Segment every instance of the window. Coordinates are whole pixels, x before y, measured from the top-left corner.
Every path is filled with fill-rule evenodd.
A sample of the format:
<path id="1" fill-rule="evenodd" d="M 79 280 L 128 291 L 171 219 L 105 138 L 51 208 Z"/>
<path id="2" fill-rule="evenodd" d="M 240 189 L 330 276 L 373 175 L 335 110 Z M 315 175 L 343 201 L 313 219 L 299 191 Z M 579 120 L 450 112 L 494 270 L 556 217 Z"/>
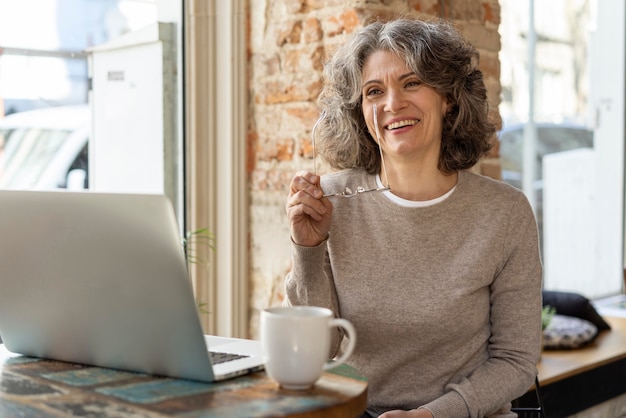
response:
<path id="1" fill-rule="evenodd" d="M 500 108 L 504 121 L 500 142 L 504 180 L 526 192 L 535 210 L 539 226 L 544 267 L 544 285 L 547 289 L 577 292 L 591 298 L 599 298 L 623 292 L 624 252 L 623 200 L 624 161 L 624 5 L 618 11 L 599 1 L 518 2 L 511 0 L 501 0 L 502 9 L 501 38 L 502 89 L 507 93 Z M 535 155 L 524 155 L 525 146 L 535 142 Z M 525 168 L 531 168 L 534 173 L 529 182 L 524 181 Z M 534 58 L 535 65 L 534 77 L 529 76 L 528 68 Z M 529 5 L 534 3 L 534 19 L 530 19 Z"/>
<path id="2" fill-rule="evenodd" d="M 246 86 L 245 1 L 135 0 L 21 0 L 0 3 L 0 143 L 0 179 L 8 172 L 30 172 L 28 182 L 9 182 L 7 173 L 5 187 L 29 187 L 41 177 L 50 180 L 47 187 L 126 189 L 155 191 L 154 175 L 140 181 L 143 168 L 160 169 L 159 187 L 171 196 L 177 209 L 181 226 L 189 230 L 208 228 L 215 234 L 220 256 L 210 260 L 208 272 L 193 268 L 192 278 L 197 298 L 209 304 L 211 314 L 202 317 L 205 332 L 228 336 L 248 336 L 247 186 L 245 168 L 247 90 Z M 44 119 L 41 115 L 27 123 L 28 134 L 21 128 L 8 126 L 18 121 L 11 116 L 34 109 L 67 107 L 76 106 L 88 109 L 87 138 L 78 134 L 82 126 L 33 127 Z M 39 157 L 18 159 L 9 164 L 9 151 L 29 137 L 45 140 L 43 130 L 58 138 L 78 138 L 71 152 L 75 158 L 65 158 L 63 164 L 52 164 L 50 156 L 60 154 L 62 147 L 49 141 L 38 148 Z M 54 177 L 46 170 L 22 170 L 27 161 L 57 167 Z M 137 60 L 131 65 L 137 51 L 148 54 L 150 61 Z M 82 118 L 49 118 L 67 124 Z M 163 118 L 152 118 L 147 110 L 166 114 Z M 119 175 L 121 163 L 133 174 Z M 146 106 L 136 105 L 149 94 Z M 80 148 L 79 142 L 87 139 L 89 146 Z M 153 140 L 161 134 L 162 147 Z M 143 130 L 138 125 L 151 121 Z M 128 137 L 130 142 L 120 140 L 121 135 Z M 217 142 L 217 137 L 231 139 Z M 20 154 L 12 150 L 11 158 Z"/>
<path id="3" fill-rule="evenodd" d="M 129 98 L 111 104 L 110 89 L 101 92 L 90 89 L 92 78 L 89 68 L 99 46 L 111 44 L 140 31 L 157 20 L 157 3 L 152 0 L 25 0 L 15 4 L 7 3 L 0 4 L 0 110 L 0 132 L 4 149 L 0 161 L 0 188 L 77 188 L 94 187 L 111 172 L 120 172 L 119 159 L 113 168 L 110 160 L 100 167 L 95 178 L 90 178 L 94 171 L 93 161 L 99 162 L 101 151 L 91 157 L 88 153 L 96 148 L 105 149 L 110 141 L 102 140 L 100 147 L 94 147 L 92 142 L 100 140 L 92 127 L 103 125 L 111 126 L 111 109 L 119 109 Z M 108 100 L 109 110 L 99 114 L 93 112 L 94 100 Z M 161 90 L 161 85 L 151 85 L 150 90 Z M 120 154 L 130 153 L 130 149 L 121 150 Z M 139 142 L 143 138 L 139 135 L 134 142 Z M 132 183 L 136 180 L 128 177 L 127 182 Z M 136 147 L 146 147 L 142 142 Z M 115 69 L 108 72 L 115 76 Z M 119 80 L 118 88 L 125 80 Z"/>

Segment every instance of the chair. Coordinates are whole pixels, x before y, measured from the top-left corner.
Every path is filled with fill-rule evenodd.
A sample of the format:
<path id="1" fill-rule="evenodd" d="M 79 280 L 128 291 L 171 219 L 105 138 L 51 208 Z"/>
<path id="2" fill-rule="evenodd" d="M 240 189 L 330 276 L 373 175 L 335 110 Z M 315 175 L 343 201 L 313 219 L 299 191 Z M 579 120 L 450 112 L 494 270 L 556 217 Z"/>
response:
<path id="1" fill-rule="evenodd" d="M 535 386 L 536 406 L 514 406 L 511 411 L 517 413 L 519 418 L 547 418 L 540 391 L 540 386 L 539 381 L 537 376 L 535 379 Z"/>

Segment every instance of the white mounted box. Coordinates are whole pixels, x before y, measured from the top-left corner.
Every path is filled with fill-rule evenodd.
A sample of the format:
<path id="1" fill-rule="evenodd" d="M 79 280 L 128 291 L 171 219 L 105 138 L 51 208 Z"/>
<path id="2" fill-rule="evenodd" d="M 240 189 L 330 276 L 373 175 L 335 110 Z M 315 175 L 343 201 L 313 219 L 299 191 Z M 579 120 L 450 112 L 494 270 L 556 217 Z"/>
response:
<path id="1" fill-rule="evenodd" d="M 137 31 L 128 33 L 110 42 L 88 49 L 91 81 L 90 100 L 92 112 L 92 135 L 89 146 L 90 162 L 89 166 L 90 188 L 98 191 L 164 193 L 176 201 L 180 153 L 176 138 L 177 86 L 175 24 L 158 22 Z"/>

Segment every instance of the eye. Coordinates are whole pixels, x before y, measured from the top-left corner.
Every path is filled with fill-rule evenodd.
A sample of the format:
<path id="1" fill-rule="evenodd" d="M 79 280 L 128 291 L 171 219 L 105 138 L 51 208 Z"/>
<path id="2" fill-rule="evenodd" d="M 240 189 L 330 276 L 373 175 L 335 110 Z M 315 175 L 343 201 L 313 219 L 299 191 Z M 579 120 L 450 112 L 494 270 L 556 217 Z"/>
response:
<path id="1" fill-rule="evenodd" d="M 420 80 L 414 79 L 413 79 L 406 82 L 405 87 L 415 87 L 419 86 L 423 84 Z"/>
<path id="2" fill-rule="evenodd" d="M 376 87 L 369 87 L 365 92 L 365 96 L 368 97 L 373 97 L 382 94 L 382 90 Z"/>

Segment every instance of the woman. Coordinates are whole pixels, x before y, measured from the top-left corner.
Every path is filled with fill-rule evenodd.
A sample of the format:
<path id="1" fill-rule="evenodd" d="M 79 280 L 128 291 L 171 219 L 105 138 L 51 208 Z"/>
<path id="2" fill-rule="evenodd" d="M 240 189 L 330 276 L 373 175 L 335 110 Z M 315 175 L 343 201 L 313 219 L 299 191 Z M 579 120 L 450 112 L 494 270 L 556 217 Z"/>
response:
<path id="1" fill-rule="evenodd" d="M 355 325 L 359 341 L 350 361 L 369 380 L 369 404 L 366 416 L 395 417 L 459 417 L 512 416 L 509 402 L 523 394 L 533 383 L 540 349 L 541 280 L 542 274 L 535 217 L 523 193 L 505 184 L 467 171 L 489 150 L 495 130 L 488 117 L 489 109 L 477 51 L 447 23 L 405 19 L 372 24 L 355 33 L 325 66 L 325 84 L 319 100 L 324 115 L 314 130 L 320 152 L 336 171 L 321 178 L 314 173 L 300 172 L 292 179 L 286 208 L 291 230 L 293 267 L 286 279 L 287 304 L 326 306 Z M 340 350 L 340 335 L 335 335 L 334 350 Z"/>

